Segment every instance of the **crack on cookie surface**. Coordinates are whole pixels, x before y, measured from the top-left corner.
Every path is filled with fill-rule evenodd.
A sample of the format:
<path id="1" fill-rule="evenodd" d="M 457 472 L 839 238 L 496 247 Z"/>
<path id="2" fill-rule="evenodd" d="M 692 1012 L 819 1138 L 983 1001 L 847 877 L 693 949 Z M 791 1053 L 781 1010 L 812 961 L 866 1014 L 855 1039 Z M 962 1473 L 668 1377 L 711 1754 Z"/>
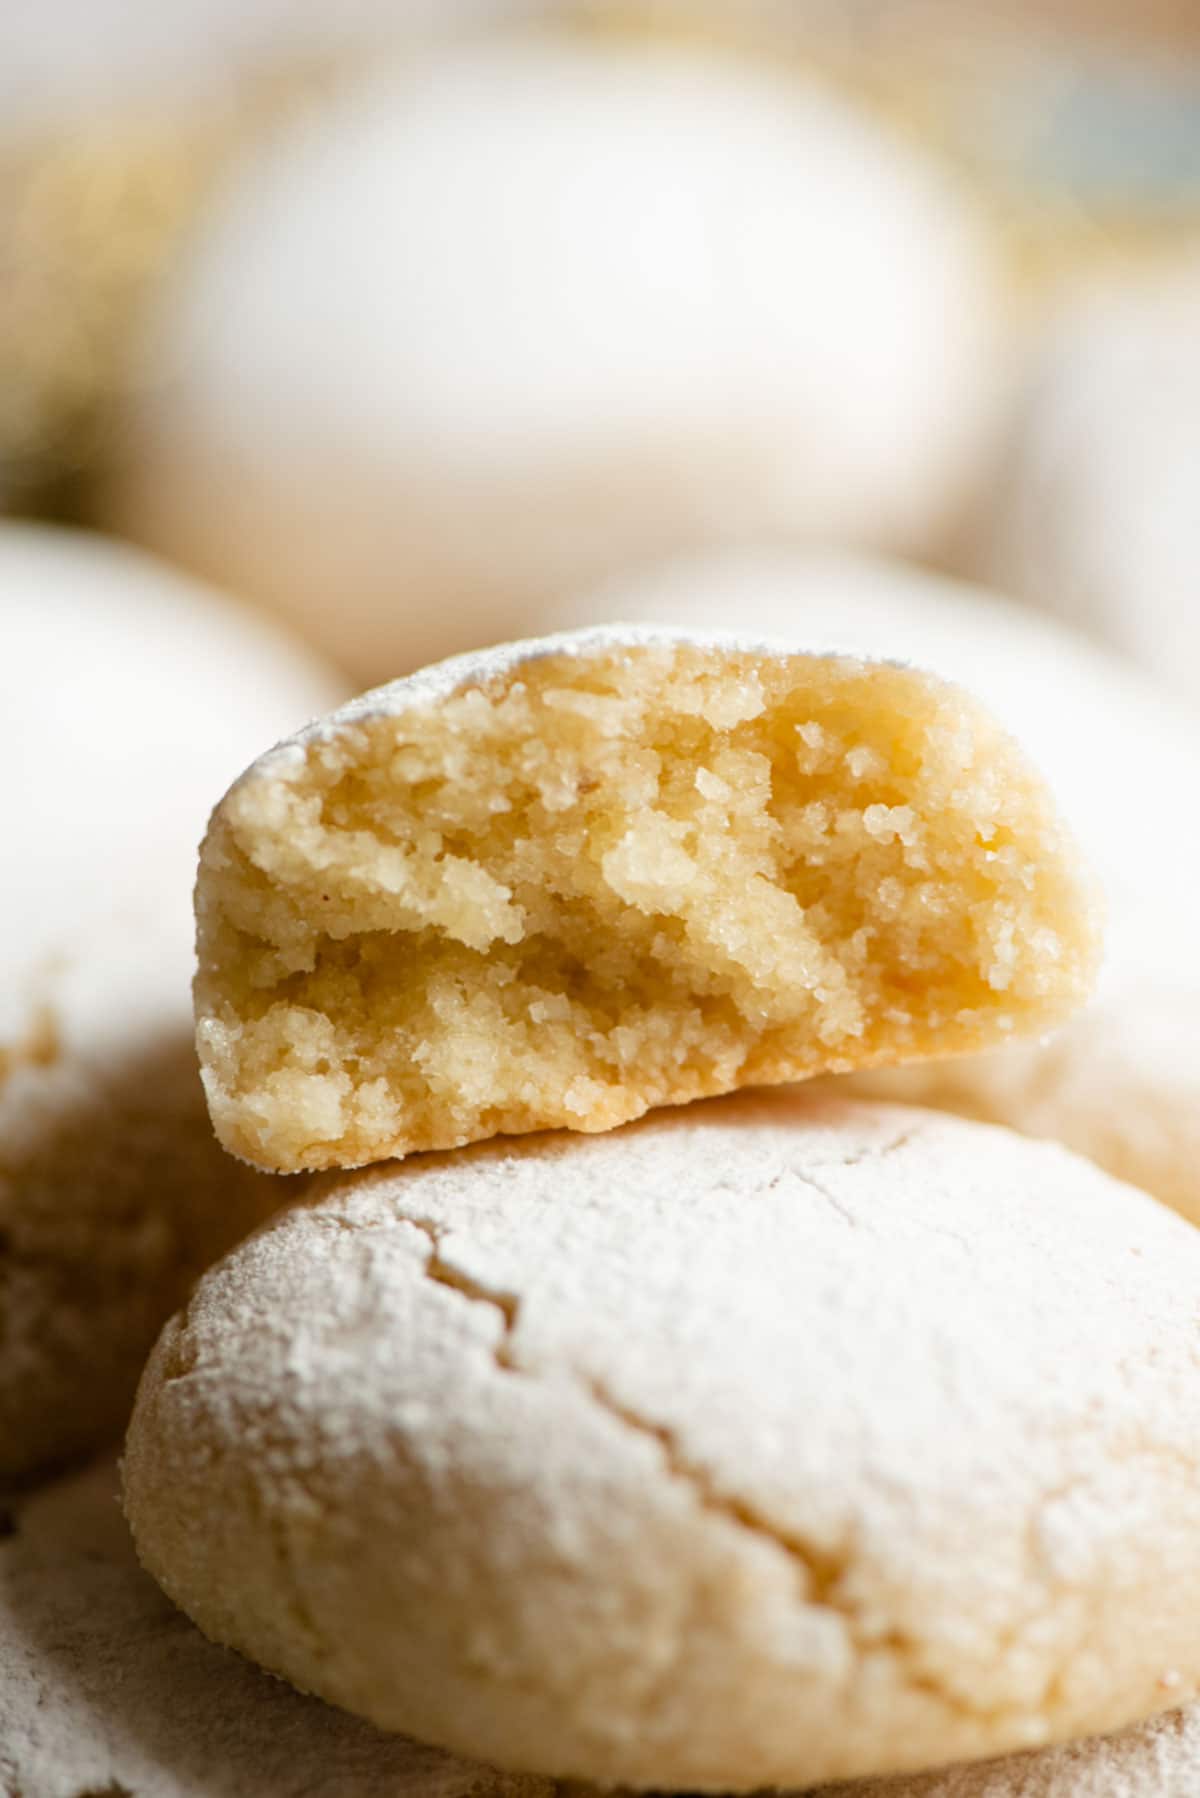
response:
<path id="1" fill-rule="evenodd" d="M 431 1250 L 422 1265 L 425 1277 L 460 1294 L 471 1302 L 489 1305 L 500 1314 L 504 1331 L 493 1352 L 497 1366 L 509 1371 L 521 1371 L 511 1359 L 510 1344 L 519 1322 L 520 1302 L 515 1294 L 488 1286 L 456 1265 L 445 1256 L 442 1245 L 448 1232 L 440 1228 L 430 1219 L 405 1212 L 401 1221 L 420 1231 L 428 1240 Z"/>
<path id="2" fill-rule="evenodd" d="M 829 1610 L 843 1622 L 855 1646 L 859 1674 L 863 1658 L 883 1654 L 902 1668 L 903 1683 L 956 1713 L 992 1723 L 1016 1714 L 1027 1720 L 1031 1743 L 1038 1735 L 1037 1724 L 1063 1676 L 1062 1668 L 1050 1672 L 1041 1701 L 1034 1705 L 982 1705 L 922 1664 L 923 1646 L 912 1632 L 894 1625 L 882 1629 L 876 1617 L 867 1628 L 861 1610 L 845 1587 L 856 1560 L 851 1544 L 832 1551 L 778 1525 L 745 1499 L 723 1491 L 709 1473 L 683 1452 L 676 1430 L 646 1417 L 616 1396 L 602 1378 L 567 1365 L 556 1370 L 567 1374 L 578 1392 L 623 1428 L 655 1445 L 665 1477 L 685 1487 L 698 1508 L 776 1551 L 789 1561 L 799 1604 Z M 502 1374 L 537 1380 L 546 1369 L 520 1360 L 515 1349 L 523 1302 L 518 1293 L 488 1284 L 455 1263 L 444 1248 L 452 1230 L 429 1218 L 404 1211 L 398 1219 L 425 1235 L 431 1250 L 421 1265 L 424 1276 L 470 1303 L 487 1306 L 499 1316 L 502 1330 L 490 1349 L 495 1366 Z M 867 1148 L 834 1164 L 838 1168 L 854 1166 L 865 1160 L 880 1160 L 906 1147 L 921 1131 L 908 1129 L 891 1142 Z M 805 1173 L 796 1176 L 854 1228 L 858 1221 L 828 1190 Z M 1025 1625 L 1013 1625 L 1014 1640 Z"/>

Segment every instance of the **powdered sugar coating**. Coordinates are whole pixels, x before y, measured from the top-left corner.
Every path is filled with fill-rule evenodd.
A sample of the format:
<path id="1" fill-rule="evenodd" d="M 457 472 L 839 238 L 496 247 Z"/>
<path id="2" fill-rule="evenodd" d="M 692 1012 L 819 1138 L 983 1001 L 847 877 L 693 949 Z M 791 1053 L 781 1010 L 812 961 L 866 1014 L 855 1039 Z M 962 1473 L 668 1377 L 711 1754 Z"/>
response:
<path id="1" fill-rule="evenodd" d="M 36 1798 L 82 1798 L 83 1793 L 160 1798 L 487 1798 L 552 1798 L 549 1782 L 512 1779 L 375 1730 L 264 1675 L 239 1657 L 210 1644 L 167 1600 L 139 1566 L 119 1508 L 117 1467 L 108 1459 L 15 1505 L 11 1531 L 0 1540 L 0 1791 Z"/>
<path id="2" fill-rule="evenodd" d="M 1193 1617 L 1200 1592 L 1198 1236 L 1168 1212 L 1059 1148 L 930 1113 L 776 1092 L 685 1108 L 605 1136 L 532 1138 L 321 1181 L 318 1197 L 262 1233 L 204 1280 L 188 1313 L 168 1326 L 146 1374 L 128 1444 L 126 1501 L 144 1562 L 210 1634 L 373 1720 L 515 1767 L 635 1785 L 738 1790 L 980 1755 L 1112 1726 L 1189 1695 L 1198 1674 Z"/>
<path id="3" fill-rule="evenodd" d="M 398 718 L 411 711 L 430 710 L 459 691 L 484 684 L 553 656 L 578 657 L 640 647 L 668 647 L 680 643 L 741 653 L 783 656 L 796 652 L 784 639 L 741 634 L 726 630 L 615 621 L 583 628 L 568 629 L 514 642 L 504 642 L 459 653 L 352 697 L 327 715 L 316 718 L 258 758 L 241 778 L 286 774 L 287 768 L 302 766 L 304 752 L 311 744 L 334 740 L 342 732 L 375 719 Z"/>
<path id="4" fill-rule="evenodd" d="M 111 1461 L 105 1461 L 14 1506 L 13 1531 L 0 1541 L 0 1785 L 46 1798 L 73 1798 L 120 1783 L 143 1798 L 355 1798 L 552 1798 L 598 1798 L 594 1788 L 495 1774 L 373 1728 L 262 1673 L 241 1658 L 206 1641 L 139 1567 L 118 1504 L 118 1475 Z M 1200 1705 L 1150 1719 L 1119 1734 L 940 1772 L 826 1788 L 810 1798 L 1189 1798 L 1200 1779 Z"/>
<path id="5" fill-rule="evenodd" d="M 911 1776 L 845 1784 L 812 1791 L 807 1798 L 1189 1798 L 1200 1786 L 1200 1706 L 1192 1705 L 1160 1715 L 1118 1734 L 1073 1742 L 1047 1750 Z M 1169 1690 L 1173 1681 L 1167 1674 L 1164 1689 Z"/>

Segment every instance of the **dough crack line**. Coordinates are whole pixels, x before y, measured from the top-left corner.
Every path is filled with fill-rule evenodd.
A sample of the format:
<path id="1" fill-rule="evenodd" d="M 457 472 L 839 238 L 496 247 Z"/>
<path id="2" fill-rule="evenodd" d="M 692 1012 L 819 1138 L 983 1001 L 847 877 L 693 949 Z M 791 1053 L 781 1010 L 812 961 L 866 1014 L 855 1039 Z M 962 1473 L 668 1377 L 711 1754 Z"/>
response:
<path id="1" fill-rule="evenodd" d="M 724 1520 L 789 1559 L 796 1575 L 801 1604 L 831 1610 L 842 1619 L 860 1653 L 883 1652 L 905 1663 L 906 1682 L 958 1713 L 985 1719 L 1004 1714 L 1013 1707 L 1003 1706 L 991 1711 L 974 1705 L 933 1674 L 918 1670 L 911 1662 L 919 1647 L 908 1633 L 896 1627 L 864 1637 L 858 1610 L 840 1588 L 852 1562 L 849 1553 L 825 1551 L 773 1525 L 748 1505 L 719 1491 L 705 1472 L 683 1456 L 673 1431 L 640 1416 L 618 1400 L 597 1377 L 566 1369 L 577 1389 L 626 1429 L 656 1444 L 667 1476 L 685 1485 L 701 1510 Z M 504 1329 L 492 1352 L 497 1367 L 508 1375 L 537 1379 L 539 1370 L 522 1366 L 512 1355 L 512 1339 L 519 1321 L 521 1302 L 516 1294 L 492 1288 L 446 1259 L 441 1246 L 447 1233 L 431 1219 L 406 1213 L 401 1219 L 424 1235 L 432 1247 L 422 1267 L 425 1277 L 456 1292 L 469 1302 L 488 1305 L 500 1315 Z M 908 1140 L 903 1138 L 877 1152 L 885 1155 Z"/>
<path id="2" fill-rule="evenodd" d="M 868 1222 L 811 1173 L 789 1163 L 768 1182 L 767 1191 L 778 1186 L 785 1172 L 802 1185 L 822 1198 L 850 1229 L 858 1230 L 870 1227 Z M 880 1146 L 868 1145 L 859 1152 L 827 1165 L 828 1173 L 840 1173 L 868 1161 L 878 1162 L 902 1150 L 921 1134 L 919 1128 L 904 1130 L 900 1136 Z"/>

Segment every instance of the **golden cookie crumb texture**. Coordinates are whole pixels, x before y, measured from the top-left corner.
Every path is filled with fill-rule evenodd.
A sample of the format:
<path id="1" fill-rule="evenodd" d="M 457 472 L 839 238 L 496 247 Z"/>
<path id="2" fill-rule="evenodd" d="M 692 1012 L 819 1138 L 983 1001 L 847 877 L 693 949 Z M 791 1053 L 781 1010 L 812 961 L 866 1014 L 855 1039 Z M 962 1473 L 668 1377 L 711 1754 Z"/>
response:
<path id="1" fill-rule="evenodd" d="M 616 627 L 461 659 L 367 696 L 257 762 L 218 806 L 202 851 L 198 890 L 198 1040 L 213 1121 L 225 1146 L 258 1165 L 285 1170 L 343 1165 L 553 1126 L 602 1131 L 659 1106 L 734 1088 L 978 1048 L 1057 1023 L 1089 990 L 1099 936 L 1089 890 L 1045 787 L 1013 743 L 965 692 L 919 671 L 847 657 L 794 654 L 724 640 Z"/>

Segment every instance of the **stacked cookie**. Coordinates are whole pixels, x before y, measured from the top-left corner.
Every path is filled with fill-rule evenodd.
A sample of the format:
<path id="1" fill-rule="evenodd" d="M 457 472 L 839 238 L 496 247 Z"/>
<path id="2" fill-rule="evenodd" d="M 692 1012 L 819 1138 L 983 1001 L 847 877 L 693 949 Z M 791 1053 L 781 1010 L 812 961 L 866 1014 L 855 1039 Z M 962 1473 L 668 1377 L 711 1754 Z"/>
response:
<path id="1" fill-rule="evenodd" d="M 127 1443 L 124 1498 L 143 1563 L 208 1635 L 367 1720 L 520 1774 L 654 1789 L 741 1790 L 916 1769 L 1112 1728 L 1182 1701 L 1200 1673 L 1192 1617 L 1200 1584 L 1195 1292 L 1200 1244 L 1187 1224 L 1067 1150 L 959 1119 L 787 1083 L 986 1049 L 1051 1028 L 1087 997 L 1099 952 L 1093 890 L 1042 780 L 991 717 L 961 689 L 896 664 L 621 626 L 464 658 L 368 695 L 260 758 L 216 807 L 200 858 L 198 1044 L 211 1113 L 222 1143 L 264 1171 L 327 1170 L 302 1200 L 206 1276 L 151 1356 Z"/>
<path id="2" fill-rule="evenodd" d="M 6 523 L 0 527 L 0 740 L 6 767 L 0 998 L 0 1482 L 35 1475 L 121 1436 L 146 1354 L 197 1273 L 292 1194 L 290 1185 L 229 1161 L 213 1140 L 199 1078 L 189 997 L 192 931 L 188 896 L 195 846 L 214 791 L 238 769 L 263 729 L 285 728 L 338 698 L 338 682 L 315 657 L 219 596 L 137 552 L 78 533 Z"/>

